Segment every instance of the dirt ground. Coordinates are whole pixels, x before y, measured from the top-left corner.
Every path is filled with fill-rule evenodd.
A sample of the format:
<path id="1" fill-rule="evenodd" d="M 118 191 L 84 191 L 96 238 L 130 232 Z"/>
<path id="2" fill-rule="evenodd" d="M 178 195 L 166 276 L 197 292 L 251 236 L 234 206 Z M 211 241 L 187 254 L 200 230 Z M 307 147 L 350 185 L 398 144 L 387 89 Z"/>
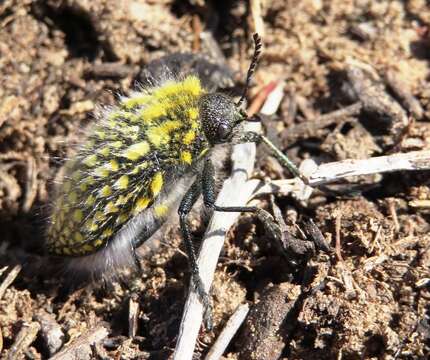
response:
<path id="1" fill-rule="evenodd" d="M 112 105 L 117 94 L 127 94 L 134 88 L 141 69 L 151 61 L 172 52 L 199 52 L 226 62 L 238 83 L 244 78 L 252 51 L 251 36 L 259 19 L 264 23 L 264 54 L 253 83 L 251 97 L 272 81 L 285 80 L 285 96 L 277 113 L 265 122 L 267 133 L 296 163 L 310 157 L 320 162 L 365 158 L 398 152 L 430 150 L 430 6 L 426 0 L 338 0 L 284 0 L 262 1 L 261 19 L 247 1 L 99 0 L 6 0 L 0 3 L 0 357 L 6 359 L 45 359 L 62 350 L 60 359 L 166 359 L 173 353 L 189 281 L 189 272 L 177 225 L 173 222 L 164 236 L 158 252 L 142 260 L 143 276 L 130 275 L 124 280 L 103 286 L 92 285 L 68 293 L 56 274 L 44 275 L 32 270 L 49 261 L 43 254 L 44 228 L 53 188 L 64 158 L 71 155 L 80 130 L 92 122 L 97 104 Z M 356 177 L 327 187 L 337 195 L 318 193 L 305 205 L 286 195 L 274 198 L 293 236 L 306 219 L 312 218 L 331 247 L 326 251 L 318 250 L 292 259 L 274 244 L 254 216 L 243 215 L 230 232 L 216 272 L 213 290 L 215 328 L 210 333 L 202 329 L 194 358 L 203 358 L 238 305 L 247 301 L 252 311 L 224 354 L 225 359 L 427 359 L 430 347 L 430 172 L 419 171 Z M 266 180 L 289 176 L 261 145 L 255 176 Z M 203 235 L 206 222 L 194 217 L 193 234 L 197 239 Z M 344 108 L 342 116 L 323 122 L 319 116 Z M 135 314 L 136 335 L 130 337 L 129 314 Z M 375 99 L 383 101 L 385 107 L 365 105 Z M 270 209 L 269 197 L 262 197 L 259 205 Z M 359 110 L 349 111 L 349 106 L 359 103 Z M 210 34 L 203 40 L 199 33 Z"/>

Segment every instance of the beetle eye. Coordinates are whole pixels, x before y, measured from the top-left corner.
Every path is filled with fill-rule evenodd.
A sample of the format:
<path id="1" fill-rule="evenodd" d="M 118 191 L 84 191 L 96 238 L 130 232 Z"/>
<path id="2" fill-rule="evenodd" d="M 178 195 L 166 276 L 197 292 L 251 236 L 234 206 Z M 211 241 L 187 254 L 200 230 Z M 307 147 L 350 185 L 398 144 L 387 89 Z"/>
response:
<path id="1" fill-rule="evenodd" d="M 219 125 L 217 130 L 217 134 L 220 140 L 224 141 L 228 140 L 229 137 L 231 133 L 231 129 L 229 125 L 225 123 L 223 123 Z"/>

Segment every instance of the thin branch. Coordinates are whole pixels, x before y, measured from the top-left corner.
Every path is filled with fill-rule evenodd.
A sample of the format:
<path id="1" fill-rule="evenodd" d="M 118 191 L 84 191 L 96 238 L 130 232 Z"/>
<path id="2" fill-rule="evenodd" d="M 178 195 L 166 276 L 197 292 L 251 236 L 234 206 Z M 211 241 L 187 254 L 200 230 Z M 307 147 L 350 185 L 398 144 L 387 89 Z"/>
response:
<path id="1" fill-rule="evenodd" d="M 376 157 L 368 159 L 352 160 L 346 160 L 332 163 L 322 164 L 309 176 L 311 185 L 316 185 L 324 183 L 332 182 L 339 179 L 347 177 L 397 171 L 414 170 L 430 170 L 430 150 L 424 150 L 405 153 L 401 153 L 385 156 Z"/>
<path id="2" fill-rule="evenodd" d="M 229 319 L 216 341 L 207 355 L 205 360 L 216 360 L 220 359 L 227 347 L 231 340 L 234 336 L 245 319 L 249 311 L 249 304 L 242 304 L 237 307 L 237 309 Z"/>
<path id="3" fill-rule="evenodd" d="M 427 150 L 405 153 L 401 153 L 385 156 L 376 157 L 368 159 L 352 159 L 322 164 L 318 166 L 314 161 L 309 159 L 302 162 L 300 169 L 308 168 L 305 172 L 309 180 L 309 185 L 314 186 L 330 183 L 347 177 L 354 176 L 368 175 L 388 172 L 401 171 L 415 171 L 430 170 L 430 151 Z M 287 179 L 277 180 L 264 184 L 261 183 L 253 197 L 275 193 L 284 195 L 293 194 L 301 200 L 305 200 L 311 195 L 312 191 L 307 191 L 310 187 L 306 186 L 300 179 Z"/>

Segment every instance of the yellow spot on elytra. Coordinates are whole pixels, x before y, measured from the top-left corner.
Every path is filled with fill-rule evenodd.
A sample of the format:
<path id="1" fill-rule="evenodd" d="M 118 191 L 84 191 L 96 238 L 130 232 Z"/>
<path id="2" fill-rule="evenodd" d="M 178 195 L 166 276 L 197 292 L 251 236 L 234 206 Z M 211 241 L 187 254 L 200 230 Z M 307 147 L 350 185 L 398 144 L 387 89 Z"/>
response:
<path id="1" fill-rule="evenodd" d="M 97 230 L 98 229 L 98 225 L 93 221 L 92 220 L 88 220 L 85 224 L 85 227 L 89 232 L 93 232 Z"/>
<path id="2" fill-rule="evenodd" d="M 179 129 L 182 125 L 181 121 L 177 120 L 171 120 L 163 122 L 159 125 L 150 127 L 146 132 L 147 137 L 151 143 L 158 147 L 161 145 L 166 144 L 170 141 L 170 136 L 171 132 Z"/>
<path id="3" fill-rule="evenodd" d="M 83 192 L 84 192 L 88 189 L 88 185 L 86 183 L 82 183 L 79 185 L 79 189 Z"/>
<path id="4" fill-rule="evenodd" d="M 151 201 L 151 199 L 144 197 L 140 197 L 136 202 L 135 206 L 133 210 L 134 214 L 136 214 L 147 208 L 147 207 Z"/>
<path id="5" fill-rule="evenodd" d="M 192 130 L 189 130 L 185 135 L 183 139 L 184 144 L 189 145 L 193 142 L 196 136 L 196 132 Z"/>
<path id="6" fill-rule="evenodd" d="M 92 193 L 86 200 L 84 204 L 87 206 L 91 206 L 94 205 L 96 197 L 95 199 L 95 197 Z"/>
<path id="7" fill-rule="evenodd" d="M 82 246 L 82 248 L 84 251 L 84 253 L 88 253 L 93 251 L 94 249 L 91 245 L 87 244 L 86 244 Z"/>
<path id="8" fill-rule="evenodd" d="M 158 218 L 160 218 L 166 215 L 168 211 L 168 207 L 165 205 L 156 205 L 154 209 L 155 216 Z"/>
<path id="9" fill-rule="evenodd" d="M 198 109 L 193 107 L 188 109 L 188 115 L 190 119 L 195 120 L 198 118 L 199 114 Z"/>
<path id="10" fill-rule="evenodd" d="M 94 240 L 94 244 L 97 248 L 98 247 L 104 243 L 103 240 L 99 239 L 98 238 L 95 242 Z"/>
<path id="11" fill-rule="evenodd" d="M 98 153 L 106 157 L 109 155 L 111 150 L 110 149 L 108 146 L 106 146 L 104 147 L 98 151 Z"/>
<path id="12" fill-rule="evenodd" d="M 79 242 L 78 243 L 82 242 L 84 238 L 82 234 L 79 232 L 75 232 L 74 234 L 74 238 L 75 242 Z"/>
<path id="13" fill-rule="evenodd" d="M 93 154 L 88 156 L 83 160 L 83 162 L 84 164 L 89 167 L 93 167 L 98 164 L 98 162 L 97 155 Z"/>
<path id="14" fill-rule="evenodd" d="M 102 130 L 98 130 L 94 131 L 94 133 L 100 140 L 104 140 L 106 137 L 106 133 Z"/>
<path id="15" fill-rule="evenodd" d="M 115 182 L 114 187 L 117 189 L 126 189 L 128 186 L 129 181 L 129 177 L 127 175 L 123 175 Z"/>
<path id="16" fill-rule="evenodd" d="M 65 247 L 64 247 L 62 251 L 64 254 L 69 255 L 71 254 L 71 252 L 69 248 Z"/>
<path id="17" fill-rule="evenodd" d="M 100 166 L 95 169 L 93 174 L 98 177 L 102 177 L 103 178 L 108 176 L 110 171 L 109 172 L 109 168 L 105 165 L 101 165 L 103 166 Z"/>
<path id="18" fill-rule="evenodd" d="M 128 214 L 124 213 L 122 214 L 121 214 L 117 217 L 116 222 L 118 224 L 123 224 L 126 220 L 127 222 L 128 216 L 129 218 Z"/>
<path id="19" fill-rule="evenodd" d="M 113 230 L 110 228 L 108 228 L 104 230 L 102 234 L 103 239 L 104 238 L 109 237 L 113 234 Z"/>
<path id="20" fill-rule="evenodd" d="M 67 238 L 71 235 L 71 229 L 69 227 L 65 227 L 62 232 L 62 235 Z"/>
<path id="21" fill-rule="evenodd" d="M 71 175 L 73 176 L 71 176 L 74 181 L 79 181 L 81 178 L 81 173 L 80 171 L 76 171 Z"/>
<path id="22" fill-rule="evenodd" d="M 192 162 L 192 154 L 188 151 L 182 151 L 180 155 L 180 158 L 183 163 L 191 164 Z"/>
<path id="23" fill-rule="evenodd" d="M 76 203 L 78 196 L 79 195 L 75 192 L 71 192 L 70 194 L 69 192 L 68 199 L 70 203 Z"/>
<path id="24" fill-rule="evenodd" d="M 118 212 L 118 206 L 117 208 L 111 200 L 106 206 L 104 212 L 106 214 Z"/>
<path id="25" fill-rule="evenodd" d="M 126 149 L 123 151 L 122 156 L 134 161 L 145 155 L 149 152 L 150 148 L 150 146 L 147 141 L 142 141 L 144 142 L 137 143 L 130 146 Z"/>
<path id="26" fill-rule="evenodd" d="M 120 195 L 116 201 L 115 204 L 117 206 L 126 204 L 128 199 L 127 198 L 126 196 L 122 195 Z"/>
<path id="27" fill-rule="evenodd" d="M 116 160 L 112 159 L 109 164 L 112 171 L 118 171 L 119 167 L 119 163 Z"/>
<path id="28" fill-rule="evenodd" d="M 104 197 L 110 196 L 112 193 L 112 188 L 111 190 L 110 186 L 106 185 L 100 190 L 100 195 Z"/>
<path id="29" fill-rule="evenodd" d="M 134 175 L 139 173 L 143 170 L 147 168 L 149 164 L 148 162 L 143 162 L 136 166 L 135 166 L 133 170 L 128 173 Z"/>
<path id="30" fill-rule="evenodd" d="M 80 209 L 76 209 L 73 213 L 73 220 L 76 222 L 81 222 L 83 218 L 83 211 Z"/>
<path id="31" fill-rule="evenodd" d="M 94 215 L 94 219 L 99 222 L 100 222 L 104 220 L 105 220 L 105 218 L 104 213 L 100 211 L 96 211 L 96 213 Z"/>
<path id="32" fill-rule="evenodd" d="M 161 172 L 157 172 L 155 176 L 153 178 L 150 185 L 151 190 L 153 197 L 157 196 L 162 188 L 163 184 L 163 176 Z"/>
<path id="33" fill-rule="evenodd" d="M 94 178 L 90 176 L 86 177 L 88 178 L 83 179 L 83 181 L 82 182 L 88 185 L 92 185 L 96 182 Z"/>
<path id="34" fill-rule="evenodd" d="M 114 141 L 116 142 L 112 142 L 110 145 L 113 147 L 111 148 L 117 149 L 121 148 L 123 145 L 124 144 L 120 141 Z"/>

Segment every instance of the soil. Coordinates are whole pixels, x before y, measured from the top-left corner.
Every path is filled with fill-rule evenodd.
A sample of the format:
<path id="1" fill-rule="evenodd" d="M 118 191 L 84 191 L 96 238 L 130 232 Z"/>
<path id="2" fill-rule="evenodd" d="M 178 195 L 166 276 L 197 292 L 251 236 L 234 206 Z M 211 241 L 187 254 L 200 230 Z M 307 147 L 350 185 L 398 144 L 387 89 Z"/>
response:
<path id="1" fill-rule="evenodd" d="M 36 271 L 52 261 L 43 254 L 44 229 L 55 183 L 61 175 L 62 160 L 73 155 L 73 143 L 77 141 L 81 130 L 93 121 L 96 106 L 114 104 L 117 95 L 130 93 L 143 66 L 163 55 L 179 52 L 203 53 L 230 66 L 237 84 L 244 79 L 252 52 L 251 37 L 255 18 L 248 2 L 239 1 L 107 0 L 6 0 L 0 3 L 0 357 L 6 359 L 45 359 L 62 350 L 61 359 L 165 359 L 173 353 L 189 282 L 189 271 L 176 221 L 169 225 L 156 252 L 142 259 L 143 275 L 131 273 L 119 282 L 91 285 L 71 291 L 59 276 Z M 329 188 L 338 195 L 317 194 L 305 205 L 290 197 L 276 196 L 275 201 L 294 236 L 305 219 L 313 219 L 332 251 L 326 252 L 318 248 L 311 254 L 291 260 L 270 239 L 254 216 L 243 215 L 229 234 L 216 273 L 212 291 L 215 327 L 211 332 L 202 328 L 194 358 L 203 358 L 238 305 L 247 301 L 252 312 L 225 352 L 225 359 L 427 359 L 430 347 L 430 172 L 419 171 L 353 178 Z M 251 98 L 272 81 L 285 80 L 285 96 L 278 113 L 265 121 L 267 133 L 296 163 L 310 157 L 320 162 L 369 157 L 415 150 L 430 150 L 430 9 L 426 0 L 349 0 L 333 1 L 311 0 L 275 0 L 262 3 L 264 54 L 252 84 Z M 387 104 L 383 113 L 365 105 L 361 113 L 344 116 L 326 126 L 318 126 L 318 117 L 367 99 L 356 89 L 364 75 L 350 69 L 359 64 L 374 85 L 372 98 Z M 289 176 L 261 145 L 255 176 L 266 179 Z M 203 235 L 206 222 L 194 215 L 192 232 L 197 239 Z M 135 336 L 129 332 L 129 309 L 137 307 Z M 270 209 L 268 198 L 262 198 L 259 205 Z M 209 41 L 201 39 L 199 33 L 210 34 Z"/>

